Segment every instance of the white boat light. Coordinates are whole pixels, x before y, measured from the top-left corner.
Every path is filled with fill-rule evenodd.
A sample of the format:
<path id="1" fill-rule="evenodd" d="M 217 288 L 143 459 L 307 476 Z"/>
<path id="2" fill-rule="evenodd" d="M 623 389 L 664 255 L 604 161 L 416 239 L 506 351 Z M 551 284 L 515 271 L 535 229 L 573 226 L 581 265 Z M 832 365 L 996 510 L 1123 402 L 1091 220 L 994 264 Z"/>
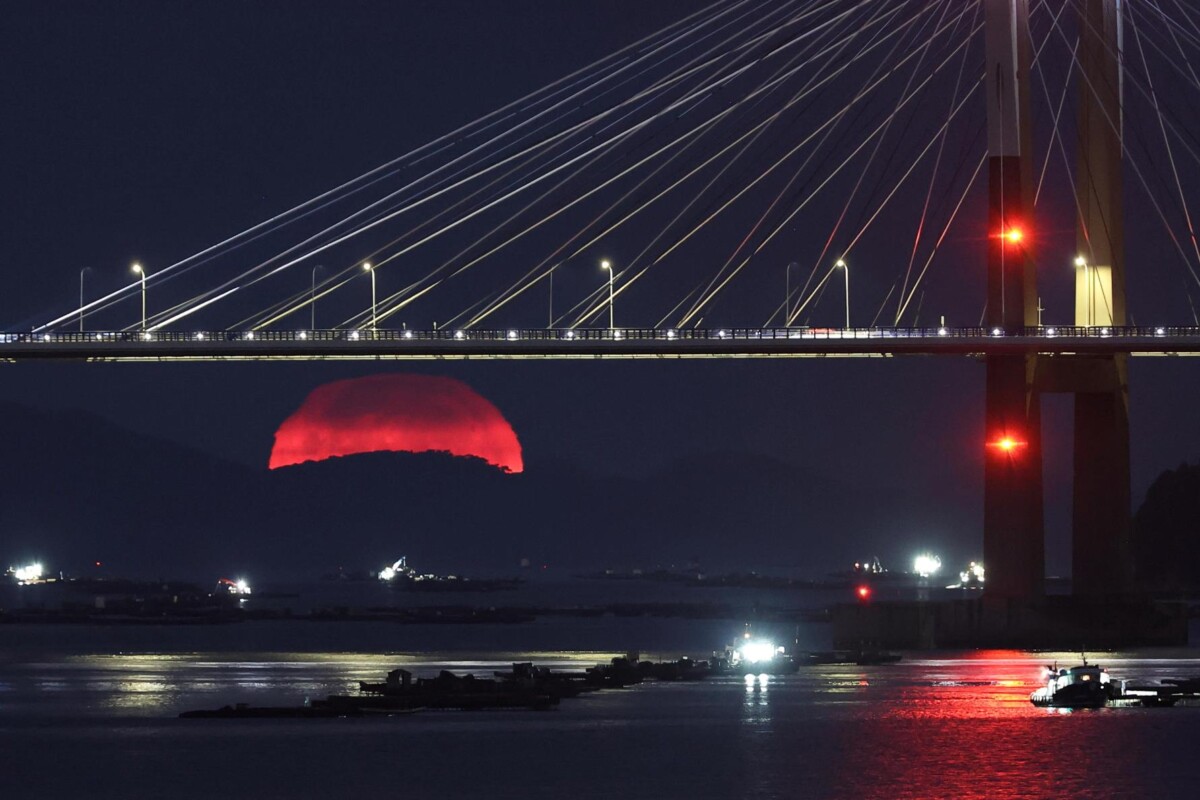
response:
<path id="1" fill-rule="evenodd" d="M 36 582 L 42 578 L 43 574 L 43 565 L 40 563 L 34 563 L 22 567 L 18 567 L 10 571 L 19 584 L 23 585 Z"/>
<path id="2" fill-rule="evenodd" d="M 744 660 L 749 663 L 758 663 L 772 660 L 778 652 L 776 647 L 773 642 L 762 640 L 749 640 L 739 648 L 739 652 Z"/>
<path id="3" fill-rule="evenodd" d="M 938 556 L 928 553 L 924 553 L 917 556 L 914 560 L 914 566 L 913 571 L 922 578 L 927 578 L 937 573 L 941 567 L 941 560 Z"/>

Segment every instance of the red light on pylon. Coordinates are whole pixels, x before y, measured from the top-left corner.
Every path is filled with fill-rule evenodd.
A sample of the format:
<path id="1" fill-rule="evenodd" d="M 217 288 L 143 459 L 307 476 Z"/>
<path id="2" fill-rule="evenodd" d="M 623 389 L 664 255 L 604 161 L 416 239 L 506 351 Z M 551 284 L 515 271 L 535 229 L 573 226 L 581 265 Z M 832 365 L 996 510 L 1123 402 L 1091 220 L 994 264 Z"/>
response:
<path id="1" fill-rule="evenodd" d="M 1022 244 L 1026 235 L 1024 230 L 1019 226 L 1012 226 L 1006 228 L 995 234 L 992 237 L 1001 240 L 1005 245 L 1012 246 L 1018 246 Z"/>
<path id="2" fill-rule="evenodd" d="M 859 600 L 864 602 L 870 599 L 871 593 L 871 588 L 866 585 L 860 585 L 856 591 Z"/>
<path id="3" fill-rule="evenodd" d="M 1006 435 L 995 441 L 988 443 L 988 447 L 993 448 L 1005 454 L 1012 455 L 1021 449 L 1027 447 L 1027 443 Z"/>

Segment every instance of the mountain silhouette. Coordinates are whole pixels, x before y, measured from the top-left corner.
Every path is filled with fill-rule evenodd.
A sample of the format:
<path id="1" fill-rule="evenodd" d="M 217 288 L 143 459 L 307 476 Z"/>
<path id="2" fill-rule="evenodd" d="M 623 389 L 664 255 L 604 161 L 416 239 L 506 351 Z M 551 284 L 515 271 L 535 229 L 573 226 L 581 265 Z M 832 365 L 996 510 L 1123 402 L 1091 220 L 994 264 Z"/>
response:
<path id="1" fill-rule="evenodd" d="M 543 461 L 530 454 L 523 474 L 507 474 L 478 459 L 439 453 L 371 453 L 272 470 L 255 468 L 132 431 L 85 412 L 46 411 L 0 403 L 0 559 L 13 563 L 40 558 L 51 570 L 132 577 L 177 577 L 206 582 L 218 576 L 244 573 L 271 580 L 312 578 L 340 568 L 349 572 L 376 569 L 403 554 L 421 570 L 472 575 L 514 574 L 521 559 L 573 570 L 681 565 L 695 559 L 710 573 L 752 569 L 818 575 L 869 555 L 896 534 L 893 521 L 905 500 L 873 487 L 868 504 L 860 487 L 765 456 L 732 452 L 680 458 L 648 477 L 598 475 L 571 461 Z"/>

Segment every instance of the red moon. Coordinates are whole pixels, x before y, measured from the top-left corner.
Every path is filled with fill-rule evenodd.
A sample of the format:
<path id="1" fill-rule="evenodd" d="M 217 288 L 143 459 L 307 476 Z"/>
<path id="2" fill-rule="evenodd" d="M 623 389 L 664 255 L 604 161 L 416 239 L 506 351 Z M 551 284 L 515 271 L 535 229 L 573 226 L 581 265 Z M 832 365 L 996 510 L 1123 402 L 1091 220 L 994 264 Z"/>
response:
<path id="1" fill-rule="evenodd" d="M 523 472 L 522 449 L 513 427 L 493 404 L 462 381 L 446 377 L 400 374 L 364 377 L 325 384 L 312 391 L 298 410 L 279 426 L 268 465 L 271 469 L 354 454 L 386 451 L 420 453 L 433 451 L 480 458 L 509 473 Z"/>

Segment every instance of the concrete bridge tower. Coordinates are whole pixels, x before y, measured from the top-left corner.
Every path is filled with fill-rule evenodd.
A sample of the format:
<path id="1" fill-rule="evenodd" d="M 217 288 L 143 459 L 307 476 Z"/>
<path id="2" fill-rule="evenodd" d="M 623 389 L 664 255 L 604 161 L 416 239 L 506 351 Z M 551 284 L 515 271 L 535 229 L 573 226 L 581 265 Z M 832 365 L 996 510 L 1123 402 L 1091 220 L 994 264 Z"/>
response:
<path id="1" fill-rule="evenodd" d="M 987 362 L 984 558 L 988 569 L 988 596 L 1031 601 L 1043 594 L 1044 546 L 1040 393 L 1072 393 L 1075 398 L 1073 522 L 1073 575 L 1076 595 L 1087 597 L 1122 594 L 1129 589 L 1130 489 L 1127 356 L 1072 356 L 1051 359 L 1019 356 L 989 356 Z M 1126 325 L 1122 185 L 1121 0 L 1080 0 L 1078 156 L 1076 195 L 1079 210 L 1075 325 L 1099 328 Z M 1031 53 L 1028 0 L 985 0 L 986 23 L 990 186 L 988 265 L 988 326 L 1006 331 L 1038 325 L 1036 279 L 1031 256 L 1031 124 L 1029 96 Z"/>
<path id="2" fill-rule="evenodd" d="M 985 0 L 986 25 L 989 182 L 987 325 L 1003 331 L 1015 331 L 1037 323 L 1036 279 L 1031 256 L 1032 146 L 1029 87 L 1031 56 L 1028 0 Z M 990 597 L 1029 599 L 1041 596 L 1044 579 L 1044 548 L 1040 404 L 1033 386 L 1037 358 L 1020 355 L 987 357 L 984 551 Z"/>
<path id="3" fill-rule="evenodd" d="M 1080 64 L 1076 193 L 1079 210 L 1075 326 L 1102 327 L 1126 325 L 1122 160 L 1123 143 L 1122 0 L 1082 0 L 1080 15 Z M 1073 540 L 1073 582 L 1076 595 L 1094 597 L 1125 593 L 1131 585 L 1129 546 L 1131 501 L 1127 355 L 1064 359 L 1055 366 L 1067 374 L 1058 376 L 1056 389 L 1075 393 Z"/>

